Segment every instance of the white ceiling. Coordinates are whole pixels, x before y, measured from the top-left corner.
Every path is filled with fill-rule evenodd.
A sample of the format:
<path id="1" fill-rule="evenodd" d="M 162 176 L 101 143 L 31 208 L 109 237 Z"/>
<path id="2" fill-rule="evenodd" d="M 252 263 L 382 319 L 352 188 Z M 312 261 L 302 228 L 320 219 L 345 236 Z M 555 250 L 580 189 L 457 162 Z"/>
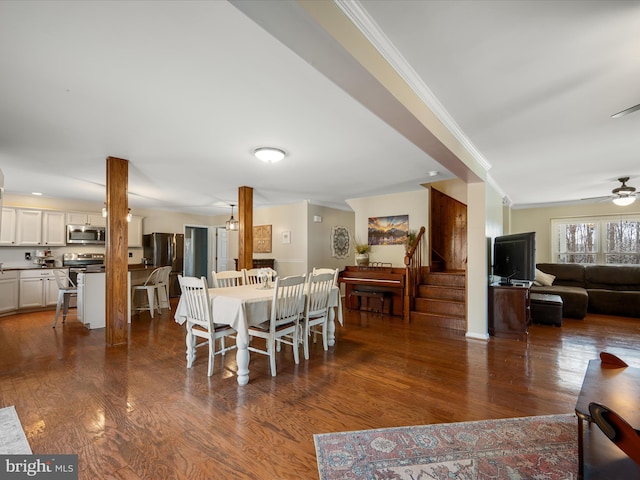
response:
<path id="1" fill-rule="evenodd" d="M 430 180 L 429 170 L 442 172 L 436 179 L 452 178 L 457 171 L 420 143 L 420 131 L 406 127 L 409 116 L 383 88 L 293 1 L 214 1 L 28 2 L 0 1 L 0 163 L 7 193 L 43 192 L 46 196 L 104 202 L 105 158 L 111 156 L 129 159 L 129 206 L 163 208 L 200 214 L 228 213 L 227 203 L 236 203 L 238 186 L 253 186 L 255 208 L 303 201 L 346 209 L 345 199 L 414 190 Z M 631 176 L 630 184 L 640 189 L 640 112 L 613 120 L 610 115 L 640 102 L 640 1 L 382 1 L 338 2 L 365 22 L 373 35 L 417 86 L 437 99 L 439 116 L 476 148 L 478 159 L 490 166 L 489 175 L 516 206 L 569 201 L 610 194 L 620 176 Z M 283 147 L 290 154 L 279 164 L 266 165 L 253 158 L 252 149 L 263 144 Z"/>

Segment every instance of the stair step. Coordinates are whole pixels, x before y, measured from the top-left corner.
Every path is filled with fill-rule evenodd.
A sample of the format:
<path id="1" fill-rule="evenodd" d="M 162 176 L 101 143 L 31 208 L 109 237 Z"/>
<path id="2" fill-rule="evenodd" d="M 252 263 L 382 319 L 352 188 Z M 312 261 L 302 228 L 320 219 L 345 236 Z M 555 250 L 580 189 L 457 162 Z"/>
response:
<path id="1" fill-rule="evenodd" d="M 424 298 L 430 298 L 461 301 L 462 302 L 466 302 L 466 291 L 464 287 L 460 287 L 437 285 L 432 285 L 422 284 L 418 286 L 417 297 Z"/>
<path id="2" fill-rule="evenodd" d="M 465 317 L 441 315 L 412 311 L 410 315 L 410 322 L 418 322 L 436 327 L 444 328 L 466 332 L 467 328 Z"/>
<path id="3" fill-rule="evenodd" d="M 464 288 L 466 283 L 466 276 L 464 272 L 429 272 L 426 276 L 424 283 L 433 285 L 452 286 L 460 287 Z"/>
<path id="4" fill-rule="evenodd" d="M 415 298 L 414 311 L 437 314 L 449 315 L 465 317 L 466 313 L 466 303 L 453 300 L 430 298 Z"/>

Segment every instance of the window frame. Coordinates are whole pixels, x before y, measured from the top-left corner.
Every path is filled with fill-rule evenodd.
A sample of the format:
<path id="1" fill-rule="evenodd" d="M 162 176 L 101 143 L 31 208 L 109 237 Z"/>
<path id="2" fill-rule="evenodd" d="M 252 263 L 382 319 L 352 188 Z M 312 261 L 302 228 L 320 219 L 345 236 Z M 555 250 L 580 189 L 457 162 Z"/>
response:
<path id="1" fill-rule="evenodd" d="M 580 224 L 593 223 L 595 227 L 595 263 L 583 263 L 581 264 L 612 265 L 640 265 L 640 253 L 638 253 L 638 263 L 616 264 L 612 263 L 606 264 L 606 257 L 616 253 L 606 251 L 607 241 L 607 224 L 624 221 L 640 222 L 640 213 L 631 213 L 629 214 L 619 214 L 588 216 L 562 217 L 551 218 L 550 227 L 551 258 L 553 263 L 559 263 L 559 256 L 561 252 L 559 238 L 559 226 L 569 224 Z M 578 252 L 587 255 L 593 255 L 592 253 L 586 252 Z"/>

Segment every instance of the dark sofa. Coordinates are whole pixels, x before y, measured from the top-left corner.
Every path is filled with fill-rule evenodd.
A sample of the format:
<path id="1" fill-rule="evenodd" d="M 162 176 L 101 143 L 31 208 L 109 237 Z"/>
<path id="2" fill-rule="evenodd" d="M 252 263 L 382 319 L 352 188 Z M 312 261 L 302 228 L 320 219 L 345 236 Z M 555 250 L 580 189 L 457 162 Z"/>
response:
<path id="1" fill-rule="evenodd" d="M 640 265 L 628 265 L 622 266 L 600 265 L 564 264 L 541 263 L 536 266 L 540 271 L 556 276 L 551 286 L 532 286 L 531 293 L 557 294 L 563 299 L 563 317 L 582 319 L 586 316 L 587 311 L 595 313 L 633 317 L 640 317 Z"/>

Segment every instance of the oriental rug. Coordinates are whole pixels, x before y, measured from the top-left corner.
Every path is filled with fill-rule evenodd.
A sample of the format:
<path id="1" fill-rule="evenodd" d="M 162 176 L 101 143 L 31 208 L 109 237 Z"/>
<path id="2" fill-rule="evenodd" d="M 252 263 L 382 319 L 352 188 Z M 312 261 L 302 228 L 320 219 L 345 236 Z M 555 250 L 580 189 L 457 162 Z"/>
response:
<path id="1" fill-rule="evenodd" d="M 31 454 L 32 452 L 21 424 L 14 406 L 8 406 L 10 407 L 0 408 L 0 454 L 7 454 L 11 455 L 24 454 Z"/>
<path id="2" fill-rule="evenodd" d="M 513 480 L 563 480 L 576 479 L 578 468 L 577 433 L 577 417 L 572 414 L 566 414 L 404 427 L 321 434 L 314 435 L 320 480 L 490 480 L 506 479 Z"/>

